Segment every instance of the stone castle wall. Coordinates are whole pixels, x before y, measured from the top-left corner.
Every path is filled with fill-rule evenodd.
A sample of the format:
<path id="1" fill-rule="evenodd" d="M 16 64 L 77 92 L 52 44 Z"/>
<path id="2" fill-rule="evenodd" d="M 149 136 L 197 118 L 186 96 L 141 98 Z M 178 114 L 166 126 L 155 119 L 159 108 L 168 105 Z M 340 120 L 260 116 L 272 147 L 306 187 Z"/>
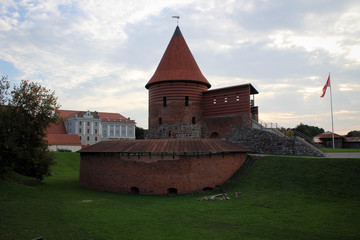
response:
<path id="1" fill-rule="evenodd" d="M 202 125 L 200 124 L 189 124 L 181 123 L 179 124 L 164 124 L 157 126 L 153 126 L 149 127 L 149 130 L 147 138 L 152 139 L 198 139 L 202 138 Z"/>
<path id="2" fill-rule="evenodd" d="M 294 155 L 311 156 L 316 156 L 320 157 L 324 156 L 322 152 L 314 147 L 303 140 L 298 138 L 281 136 L 272 132 L 248 127 L 244 126 L 233 126 L 231 133 L 227 136 L 228 140 L 234 143 L 237 143 L 244 147 L 251 149 L 253 153 L 266 154 Z"/>

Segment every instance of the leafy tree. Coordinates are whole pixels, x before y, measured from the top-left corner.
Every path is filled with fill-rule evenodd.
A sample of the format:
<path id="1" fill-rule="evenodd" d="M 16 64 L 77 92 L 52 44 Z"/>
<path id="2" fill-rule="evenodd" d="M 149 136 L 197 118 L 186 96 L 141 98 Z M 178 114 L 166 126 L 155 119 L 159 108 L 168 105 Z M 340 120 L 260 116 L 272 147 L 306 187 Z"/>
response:
<path id="1" fill-rule="evenodd" d="M 351 131 L 347 133 L 346 137 L 360 137 L 360 131 L 356 130 L 352 131 Z"/>
<path id="2" fill-rule="evenodd" d="M 301 123 L 293 129 L 296 132 L 300 132 L 304 134 L 310 138 L 312 139 L 315 136 L 319 134 L 324 133 L 324 129 L 323 128 L 319 128 L 315 126 L 311 126 Z"/>
<path id="3" fill-rule="evenodd" d="M 137 139 L 145 139 L 145 129 L 136 126 L 135 129 L 136 140 Z"/>
<path id="4" fill-rule="evenodd" d="M 8 171 L 13 170 L 24 175 L 37 178 L 38 180 L 42 180 L 44 176 L 50 175 L 50 166 L 53 162 L 52 156 L 48 153 L 48 146 L 45 139 L 46 131 L 50 124 L 55 123 L 59 120 L 56 111 L 59 107 L 55 93 L 35 83 L 23 80 L 18 87 L 14 87 L 7 99 L 5 95 L 5 90 L 1 92 L 2 108 L 0 112 L 0 132 L 2 140 L 0 144 L 0 174 Z M 9 85 L 4 84 L 6 79 L 2 78 L 0 89 L 9 89 Z"/>

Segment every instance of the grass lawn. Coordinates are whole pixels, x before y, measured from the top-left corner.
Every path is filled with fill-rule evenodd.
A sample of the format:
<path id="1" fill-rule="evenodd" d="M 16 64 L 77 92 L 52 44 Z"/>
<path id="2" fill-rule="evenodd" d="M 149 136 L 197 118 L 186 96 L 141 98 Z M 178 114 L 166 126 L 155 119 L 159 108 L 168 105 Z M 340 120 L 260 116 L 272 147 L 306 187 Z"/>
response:
<path id="1" fill-rule="evenodd" d="M 321 151 L 324 152 L 330 153 L 334 152 L 334 153 L 338 152 L 342 153 L 340 152 L 360 152 L 360 149 L 344 149 L 340 148 L 336 149 L 328 148 L 322 148 Z"/>
<path id="2" fill-rule="evenodd" d="M 228 192 L 232 200 L 224 201 L 198 201 L 204 194 L 193 194 L 170 197 L 164 196 L 147 196 L 102 192 L 83 188 L 78 185 L 79 157 L 78 153 L 56 153 L 57 164 L 53 168 L 54 176 L 46 178 L 40 186 L 27 186 L 11 180 L 0 180 L 0 239 L 32 239 L 40 236 L 46 239 L 277 239 L 317 239 L 360 239 L 360 159 L 337 159 L 270 156 L 262 158 L 237 181 Z M 243 192 L 238 198 L 231 197 L 235 191 Z"/>

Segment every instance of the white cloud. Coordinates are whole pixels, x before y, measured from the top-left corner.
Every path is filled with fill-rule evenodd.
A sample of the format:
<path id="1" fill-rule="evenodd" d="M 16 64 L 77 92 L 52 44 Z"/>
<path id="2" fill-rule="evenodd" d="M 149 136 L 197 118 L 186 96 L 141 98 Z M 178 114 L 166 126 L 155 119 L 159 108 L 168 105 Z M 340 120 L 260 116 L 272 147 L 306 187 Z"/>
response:
<path id="1" fill-rule="evenodd" d="M 360 63 L 360 4 L 348 2 L 337 2 L 342 8 L 332 8 L 328 5 L 326 10 L 306 9 L 305 4 L 296 1 L 291 3 L 292 7 L 287 11 L 287 3 L 274 3 L 270 1 L 201 0 L 169 1 L 158 0 L 150 1 L 141 0 L 133 1 L 60 0 L 56 1 L 19 1 L 3 0 L 0 4 L 0 60 L 11 64 L 18 72 L 17 77 L 38 81 L 56 91 L 63 106 L 70 109 L 84 109 L 126 112 L 130 118 L 133 112 L 145 125 L 147 116 L 147 93 L 144 86 L 155 70 L 157 65 L 175 26 L 172 15 L 180 15 L 180 26 L 188 43 L 200 67 L 211 69 L 210 74 L 203 73 L 214 88 L 250 83 L 261 93 L 256 97 L 260 106 L 260 115 L 271 121 L 278 121 L 293 126 L 303 121 L 321 125 L 327 113 L 321 114 L 321 103 L 316 104 L 325 81 L 325 75 L 330 69 L 343 81 L 337 85 L 339 102 L 346 98 L 343 93 L 353 94 L 347 103 L 358 103 L 356 92 L 360 86 L 356 82 L 360 73 L 357 69 Z M 342 104 L 340 115 L 353 119 L 359 113 L 347 113 L 355 107 Z M 280 21 L 282 11 L 288 19 Z M 147 64 L 142 63 L 142 58 L 147 58 Z M 165 44 L 160 49 L 159 41 Z M 160 56 L 149 56 L 155 52 Z M 347 73 L 350 68 L 354 73 Z"/>
<path id="2" fill-rule="evenodd" d="M 343 84 L 338 84 L 338 89 L 339 91 L 343 91 L 347 92 L 349 91 L 360 92 L 360 84 L 358 83 L 347 83 Z"/>
<path id="3" fill-rule="evenodd" d="M 360 64 L 360 43 L 359 39 L 360 35 L 360 28 L 358 22 L 360 22 L 360 6 L 350 6 L 343 12 L 339 14 L 338 12 L 324 13 L 309 13 L 305 16 L 302 28 L 293 30 L 289 29 L 276 30 L 271 34 L 269 36 L 270 42 L 266 45 L 270 48 L 289 49 L 303 48 L 306 52 L 311 52 L 320 50 L 324 50 L 335 58 L 338 58 L 337 62 L 341 65 L 341 59 L 344 55 L 346 59 L 354 62 L 354 64 Z"/>

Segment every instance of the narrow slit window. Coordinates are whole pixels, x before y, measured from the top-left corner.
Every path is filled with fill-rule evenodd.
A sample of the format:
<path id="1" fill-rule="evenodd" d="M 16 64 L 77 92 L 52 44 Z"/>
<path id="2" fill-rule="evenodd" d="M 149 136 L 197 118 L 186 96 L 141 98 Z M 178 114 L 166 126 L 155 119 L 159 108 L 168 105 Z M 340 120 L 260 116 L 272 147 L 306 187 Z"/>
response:
<path id="1" fill-rule="evenodd" d="M 189 106 L 189 96 L 185 96 L 185 106 Z"/>
<path id="2" fill-rule="evenodd" d="M 216 97 L 213 97 L 213 104 L 216 104 Z"/>
<path id="3" fill-rule="evenodd" d="M 163 97 L 163 107 L 167 107 L 167 98 L 165 97 Z"/>
<path id="4" fill-rule="evenodd" d="M 192 117 L 192 124 L 196 124 L 196 120 L 195 117 Z"/>
<path id="5" fill-rule="evenodd" d="M 163 118 L 159 117 L 159 125 L 162 125 L 162 119 Z"/>
<path id="6" fill-rule="evenodd" d="M 224 101 L 226 104 L 228 101 L 228 99 L 226 95 L 225 94 Z"/>

